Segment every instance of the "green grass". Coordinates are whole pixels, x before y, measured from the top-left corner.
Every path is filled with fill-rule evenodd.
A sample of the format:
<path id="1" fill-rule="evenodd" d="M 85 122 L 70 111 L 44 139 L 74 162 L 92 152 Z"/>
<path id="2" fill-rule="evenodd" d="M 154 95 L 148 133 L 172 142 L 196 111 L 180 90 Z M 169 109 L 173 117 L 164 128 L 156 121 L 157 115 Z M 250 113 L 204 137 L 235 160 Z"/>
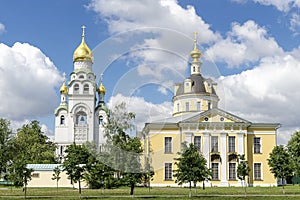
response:
<path id="1" fill-rule="evenodd" d="M 245 196 L 243 187 L 219 187 L 207 188 L 203 191 L 202 188 L 192 189 L 193 199 L 210 200 L 216 199 L 217 200 L 224 200 L 231 199 L 235 200 L 250 199 L 258 200 L 262 199 L 267 200 L 292 199 L 300 199 L 300 187 L 295 185 L 296 186 L 285 186 L 285 194 L 282 194 L 282 187 L 247 187 L 247 195 Z M 151 199 L 155 200 L 166 199 L 171 199 L 175 200 L 184 199 L 188 199 L 189 189 L 181 187 L 176 188 L 168 187 L 159 188 L 154 186 L 149 192 L 148 188 L 135 188 L 135 199 Z M 67 188 L 59 188 L 57 193 L 56 188 L 28 188 L 27 193 L 28 199 L 79 199 L 79 194 L 77 189 Z M 100 199 L 104 198 L 112 200 L 115 199 L 132 199 L 129 194 L 129 187 L 121 187 L 123 188 L 101 190 L 83 189 L 82 192 L 82 199 Z M 0 186 L 0 199 L 20 199 L 24 198 L 24 193 L 21 188 L 7 187 Z"/>

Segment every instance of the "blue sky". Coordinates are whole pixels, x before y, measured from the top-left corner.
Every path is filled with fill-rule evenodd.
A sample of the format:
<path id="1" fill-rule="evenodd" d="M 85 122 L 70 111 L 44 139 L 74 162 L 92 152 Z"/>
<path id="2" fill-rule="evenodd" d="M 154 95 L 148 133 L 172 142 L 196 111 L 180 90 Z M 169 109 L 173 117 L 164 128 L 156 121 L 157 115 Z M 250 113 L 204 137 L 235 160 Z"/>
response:
<path id="1" fill-rule="evenodd" d="M 299 129 L 300 98 L 298 74 L 300 73 L 300 21 L 299 2 L 294 0 L 177 0 L 131 0 L 123 1 L 87 0 L 83 1 L 61 0 L 32 0 L 26 1 L 2 0 L 0 10 L 0 116 L 11 120 L 14 128 L 33 119 L 39 120 L 48 135 L 53 135 L 54 125 L 54 110 L 59 103 L 59 88 L 62 82 L 62 73 L 66 71 L 67 77 L 73 70 L 73 52 L 81 41 L 81 25 L 86 25 L 86 42 L 93 51 L 95 59 L 93 68 L 98 78 L 104 72 L 103 80 L 107 90 L 106 100 L 110 106 L 113 102 L 124 101 L 128 103 L 128 108 L 137 114 L 136 124 L 140 126 L 144 123 L 162 117 L 169 116 L 172 108 L 173 83 L 181 81 L 189 75 L 188 67 L 189 53 L 193 46 L 193 32 L 197 31 L 198 46 L 202 52 L 202 73 L 218 82 L 221 108 L 254 122 L 279 122 L 283 125 L 279 132 L 278 143 L 285 144 L 293 132 Z"/>

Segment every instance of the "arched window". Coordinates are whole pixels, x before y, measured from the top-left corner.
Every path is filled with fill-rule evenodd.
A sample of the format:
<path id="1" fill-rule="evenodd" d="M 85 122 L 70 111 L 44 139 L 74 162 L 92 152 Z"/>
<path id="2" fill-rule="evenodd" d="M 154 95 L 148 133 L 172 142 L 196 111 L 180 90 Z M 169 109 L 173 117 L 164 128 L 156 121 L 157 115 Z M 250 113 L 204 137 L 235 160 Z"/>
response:
<path id="1" fill-rule="evenodd" d="M 87 114 L 84 112 L 81 111 L 77 113 L 76 116 L 76 124 L 81 125 L 87 124 Z"/>
<path id="2" fill-rule="evenodd" d="M 79 78 L 80 79 L 84 79 L 84 75 L 80 75 Z"/>
<path id="3" fill-rule="evenodd" d="M 60 125 L 64 125 L 65 123 L 65 118 L 63 114 L 60 118 Z"/>
<path id="4" fill-rule="evenodd" d="M 90 85 L 86 84 L 85 83 L 83 93 L 89 93 L 89 86 Z"/>
<path id="5" fill-rule="evenodd" d="M 76 84 L 74 86 L 74 94 L 78 94 L 79 92 L 79 86 L 80 85 Z"/>
<path id="6" fill-rule="evenodd" d="M 103 126 L 103 116 L 100 115 L 99 118 L 99 126 Z"/>

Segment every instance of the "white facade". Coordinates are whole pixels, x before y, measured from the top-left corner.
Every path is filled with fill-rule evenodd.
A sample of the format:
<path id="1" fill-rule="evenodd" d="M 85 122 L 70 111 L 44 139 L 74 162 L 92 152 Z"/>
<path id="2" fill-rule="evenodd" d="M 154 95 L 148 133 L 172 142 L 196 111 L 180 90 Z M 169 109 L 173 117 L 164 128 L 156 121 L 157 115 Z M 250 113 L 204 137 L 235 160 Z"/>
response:
<path id="1" fill-rule="evenodd" d="M 74 143 L 78 144 L 82 144 L 86 142 L 94 142 L 99 150 L 105 142 L 103 123 L 107 121 L 108 110 L 105 106 L 104 100 L 105 90 L 104 86 L 101 83 L 98 89 L 96 82 L 96 75 L 92 72 L 93 56 L 91 51 L 84 41 L 84 32 L 83 30 L 82 41 L 74 53 L 74 69 L 70 76 L 70 80 L 66 87 L 66 80 L 60 89 L 61 99 L 61 103 L 55 111 L 55 142 L 58 146 L 57 151 L 57 155 L 62 161 L 64 157 L 64 152 L 67 146 Z M 98 92 L 98 102 L 96 101 L 97 95 Z"/>

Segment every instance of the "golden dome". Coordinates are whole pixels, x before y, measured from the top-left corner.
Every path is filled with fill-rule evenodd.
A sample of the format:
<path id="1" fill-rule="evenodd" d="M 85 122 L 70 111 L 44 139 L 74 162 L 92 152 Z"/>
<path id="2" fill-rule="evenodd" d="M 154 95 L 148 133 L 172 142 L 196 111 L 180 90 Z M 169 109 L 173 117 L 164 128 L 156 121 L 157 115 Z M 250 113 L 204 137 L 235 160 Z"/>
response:
<path id="1" fill-rule="evenodd" d="M 101 83 L 97 91 L 99 92 L 97 93 L 101 93 L 105 94 L 106 92 L 106 90 L 103 84 Z"/>
<path id="2" fill-rule="evenodd" d="M 60 93 L 63 94 L 68 94 L 68 89 L 66 85 L 65 86 L 65 82 L 64 82 L 60 89 Z"/>
<path id="3" fill-rule="evenodd" d="M 78 46 L 74 52 L 73 57 L 73 62 L 80 61 L 88 61 L 93 62 L 93 56 L 92 52 L 85 42 L 85 36 L 84 32 L 85 26 L 82 26 L 83 31 L 82 32 L 82 40 L 80 45 Z"/>
<path id="4" fill-rule="evenodd" d="M 201 52 L 197 47 L 197 35 L 196 37 L 197 32 L 194 32 L 194 49 L 190 52 L 190 56 L 192 57 L 194 62 L 200 61 L 199 60 L 199 59 L 201 56 Z"/>

